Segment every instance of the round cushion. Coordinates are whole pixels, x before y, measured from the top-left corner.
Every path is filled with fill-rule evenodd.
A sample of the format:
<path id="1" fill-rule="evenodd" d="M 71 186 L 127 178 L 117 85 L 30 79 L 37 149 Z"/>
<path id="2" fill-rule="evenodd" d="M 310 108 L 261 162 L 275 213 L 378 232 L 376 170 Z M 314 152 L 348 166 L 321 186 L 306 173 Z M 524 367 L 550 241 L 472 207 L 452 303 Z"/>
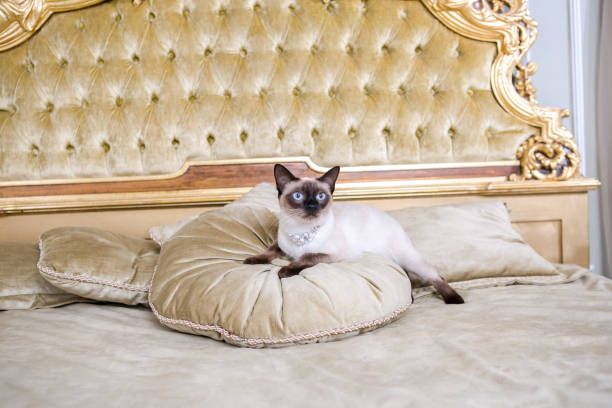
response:
<path id="1" fill-rule="evenodd" d="M 206 336 L 240 346 L 253 347 L 280 346 L 294 344 L 326 341 L 357 334 L 379 327 L 396 319 L 408 308 L 412 301 L 410 281 L 402 269 L 385 258 L 369 254 L 356 261 L 316 265 L 291 278 L 279 279 L 277 271 L 287 260 L 275 260 L 274 264 L 248 265 L 242 263 L 245 258 L 262 252 L 274 242 L 278 223 L 275 205 L 259 205 L 243 200 L 239 205 L 233 204 L 220 209 L 204 213 L 184 226 L 162 246 L 157 269 L 152 280 L 149 297 L 150 306 L 162 324 L 180 331 Z"/>

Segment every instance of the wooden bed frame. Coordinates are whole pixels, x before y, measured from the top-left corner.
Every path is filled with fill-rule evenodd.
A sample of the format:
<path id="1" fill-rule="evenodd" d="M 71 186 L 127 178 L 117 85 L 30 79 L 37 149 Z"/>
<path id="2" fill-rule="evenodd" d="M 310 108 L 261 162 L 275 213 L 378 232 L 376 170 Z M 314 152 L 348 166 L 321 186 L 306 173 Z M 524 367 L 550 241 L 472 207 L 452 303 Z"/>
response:
<path id="1" fill-rule="evenodd" d="M 358 200 L 387 209 L 482 200 L 502 200 L 508 205 L 514 224 L 530 244 L 551 261 L 589 265 L 587 192 L 600 184 L 595 180 L 579 176 L 579 154 L 571 135 L 561 122 L 566 110 L 538 107 L 529 77 L 535 70 L 533 63 L 526 64 L 525 53 L 536 38 L 536 26 L 522 0 L 422 0 L 423 4 L 443 24 L 465 37 L 497 43 L 498 54 L 491 69 L 491 89 L 502 108 L 520 120 L 542 130 L 540 135 L 529 137 L 518 149 L 515 161 L 494 162 L 364 166 L 343 168 L 335 195 L 338 200 Z M 271 157 L 185 163 L 180 170 L 172 174 L 138 177 L 118 177 L 94 179 L 23 180 L 0 182 L 0 235 L 3 241 L 35 242 L 41 233 L 52 227 L 68 225 L 95 226 L 131 235 L 146 236 L 150 226 L 173 222 L 196 213 L 214 208 L 231 201 L 259 182 L 272 182 L 272 164 L 278 162 L 284 163 L 298 174 L 317 175 L 327 170 L 307 157 Z M 7 9 L 7 3 L 0 4 L 0 51 L 14 47 L 34 34 L 52 13 L 89 6 L 100 1 L 73 0 L 62 3 L 48 0 L 34 11 L 34 1 L 24 2 L 22 8 Z"/>

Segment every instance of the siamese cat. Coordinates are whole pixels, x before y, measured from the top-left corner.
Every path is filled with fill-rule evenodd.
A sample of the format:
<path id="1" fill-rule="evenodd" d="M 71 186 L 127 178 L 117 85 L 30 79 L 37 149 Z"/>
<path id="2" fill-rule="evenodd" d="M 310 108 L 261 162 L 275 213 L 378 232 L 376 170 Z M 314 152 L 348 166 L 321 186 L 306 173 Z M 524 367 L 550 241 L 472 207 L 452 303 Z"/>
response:
<path id="1" fill-rule="evenodd" d="M 340 168 L 335 166 L 319 178 L 297 178 L 284 166 L 276 163 L 274 172 L 281 210 L 280 215 L 277 241 L 261 254 L 247 258 L 243 263 L 250 264 L 270 263 L 274 259 L 285 254 L 292 258 L 292 262 L 278 271 L 279 278 L 287 278 L 298 274 L 303 270 L 322 262 L 327 263 L 358 258 L 366 251 L 384 256 L 398 264 L 406 271 L 415 275 L 426 283 L 431 284 L 446 303 L 458 304 L 464 302 L 462 298 L 431 265 L 424 260 L 414 247 L 409 238 L 398 222 L 385 212 L 363 205 L 351 203 L 333 203 L 332 196 Z"/>

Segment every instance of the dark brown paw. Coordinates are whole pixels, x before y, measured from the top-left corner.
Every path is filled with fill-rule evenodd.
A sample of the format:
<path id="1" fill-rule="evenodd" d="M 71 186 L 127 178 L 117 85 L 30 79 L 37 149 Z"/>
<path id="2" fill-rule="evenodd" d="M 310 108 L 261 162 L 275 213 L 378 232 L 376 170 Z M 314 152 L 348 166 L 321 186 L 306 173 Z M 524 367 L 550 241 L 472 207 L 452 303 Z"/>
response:
<path id="1" fill-rule="evenodd" d="M 455 291 L 455 293 L 449 296 L 444 298 L 444 302 L 447 304 L 463 304 L 464 302 L 463 298 L 458 294 Z"/>
<path id="2" fill-rule="evenodd" d="M 264 264 L 269 263 L 269 261 L 266 257 L 256 256 L 252 256 L 247 258 L 242 262 L 245 264 Z"/>
<path id="3" fill-rule="evenodd" d="M 297 270 L 290 268 L 286 267 L 282 267 L 278 272 L 278 275 L 280 279 L 286 278 L 297 275 L 299 274 L 299 270 Z"/>

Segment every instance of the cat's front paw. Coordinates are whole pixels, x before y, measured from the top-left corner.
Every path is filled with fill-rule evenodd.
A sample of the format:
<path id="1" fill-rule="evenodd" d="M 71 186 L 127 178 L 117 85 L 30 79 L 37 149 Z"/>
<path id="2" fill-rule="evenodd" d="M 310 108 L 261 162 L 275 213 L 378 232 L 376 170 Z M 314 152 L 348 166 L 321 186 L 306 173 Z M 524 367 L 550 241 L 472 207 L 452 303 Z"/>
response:
<path id="1" fill-rule="evenodd" d="M 260 255 L 257 255 L 246 258 L 243 262 L 245 264 L 265 264 L 270 262 L 270 260 L 265 256 Z"/>
<path id="2" fill-rule="evenodd" d="M 298 275 L 300 271 L 290 267 L 286 266 L 285 266 L 278 270 L 278 275 L 280 279 L 287 278 L 293 276 Z"/>

